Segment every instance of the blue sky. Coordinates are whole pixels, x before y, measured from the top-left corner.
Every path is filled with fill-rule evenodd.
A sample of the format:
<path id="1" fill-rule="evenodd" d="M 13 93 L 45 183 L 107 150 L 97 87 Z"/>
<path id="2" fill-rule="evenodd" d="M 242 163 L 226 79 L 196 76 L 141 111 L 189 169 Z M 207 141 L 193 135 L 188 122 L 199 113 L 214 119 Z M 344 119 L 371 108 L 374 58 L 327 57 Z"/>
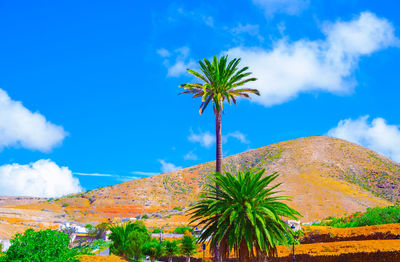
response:
<path id="1" fill-rule="evenodd" d="M 178 84 L 194 80 L 185 71 L 186 67 L 195 68 L 199 59 L 225 54 L 241 58 L 259 80 L 252 86 L 259 89 L 262 95 L 250 101 L 240 100 L 238 106 L 227 107 L 223 120 L 224 154 L 231 155 L 277 142 L 306 136 L 327 134 L 358 143 L 382 153 L 399 162 L 400 154 L 399 64 L 400 52 L 398 2 L 385 0 L 379 1 L 252 0 L 241 1 L 182 1 L 16 1 L 2 0 L 0 5 L 0 159 L 1 195 L 29 195 L 54 196 L 117 183 L 214 160 L 214 116 L 210 109 L 201 116 L 197 113 L 201 101 L 178 95 Z"/>

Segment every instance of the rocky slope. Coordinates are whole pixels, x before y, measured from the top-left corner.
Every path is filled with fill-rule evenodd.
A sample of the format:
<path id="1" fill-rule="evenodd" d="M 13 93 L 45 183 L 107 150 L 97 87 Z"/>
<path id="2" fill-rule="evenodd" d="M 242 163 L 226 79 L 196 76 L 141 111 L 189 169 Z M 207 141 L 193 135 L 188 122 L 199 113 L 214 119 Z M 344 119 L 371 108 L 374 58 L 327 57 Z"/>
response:
<path id="1" fill-rule="evenodd" d="M 234 172 L 240 169 L 249 168 L 265 168 L 267 173 L 280 172 L 279 182 L 283 183 L 280 189 L 287 195 L 292 196 L 293 201 L 289 204 L 301 212 L 303 221 L 312 221 L 331 216 L 342 216 L 346 213 L 351 213 L 364 210 L 368 207 L 392 205 L 400 202 L 400 165 L 377 153 L 358 145 L 334 138 L 319 136 L 297 139 L 270 145 L 228 157 L 224 159 L 224 168 L 228 171 Z M 131 217 L 141 214 L 155 212 L 161 216 L 168 217 L 170 213 L 187 207 L 196 200 L 201 192 L 202 185 L 207 182 L 206 176 L 214 170 L 214 161 L 180 170 L 143 179 L 135 180 L 112 186 L 101 188 L 84 193 L 52 201 L 42 201 L 36 208 L 53 210 L 58 212 L 63 210 L 69 216 L 79 221 L 100 220 L 116 217 Z"/>

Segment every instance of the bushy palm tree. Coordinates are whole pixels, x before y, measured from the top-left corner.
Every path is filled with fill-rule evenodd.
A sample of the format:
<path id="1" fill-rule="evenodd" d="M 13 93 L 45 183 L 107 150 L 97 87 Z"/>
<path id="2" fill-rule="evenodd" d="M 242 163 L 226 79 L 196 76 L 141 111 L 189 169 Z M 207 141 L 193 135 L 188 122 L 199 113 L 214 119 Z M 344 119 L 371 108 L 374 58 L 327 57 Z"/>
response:
<path id="1" fill-rule="evenodd" d="M 239 57 L 229 61 L 227 56 L 223 56 L 219 59 L 215 56 L 213 61 L 211 62 L 207 59 L 199 62 L 201 73 L 191 69 L 187 69 L 187 71 L 199 79 L 203 83 L 186 83 L 179 86 L 186 90 L 179 94 L 193 94 L 193 98 L 201 98 L 202 100 L 199 112 L 201 115 L 211 102 L 216 120 L 216 172 L 222 173 L 222 148 L 221 125 L 221 112 L 224 112 L 223 102 L 226 100 L 230 105 L 232 102 L 236 105 L 238 97 L 250 98 L 249 94 L 254 94 L 259 95 L 259 90 L 248 88 L 242 88 L 242 86 L 251 81 L 256 81 L 256 78 L 245 78 L 252 74 L 248 71 L 247 73 L 248 67 L 240 68 L 238 66 L 241 60 Z"/>
<path id="2" fill-rule="evenodd" d="M 172 262 L 172 257 L 178 255 L 179 253 L 179 249 L 177 241 L 169 241 L 167 240 L 163 242 L 165 255 L 168 257 L 168 262 Z"/>
<path id="3" fill-rule="evenodd" d="M 197 249 L 196 238 L 194 237 L 189 233 L 190 234 L 185 234 L 182 238 L 180 242 L 181 242 L 179 247 L 180 251 L 181 254 L 187 257 L 187 262 L 190 262 L 190 256 L 191 256 L 197 253 Z"/>
<path id="4" fill-rule="evenodd" d="M 143 255 L 142 249 L 144 243 L 150 241 L 151 237 L 144 224 L 142 221 L 137 221 L 133 223 L 130 222 L 121 224 L 111 225 L 109 228 L 111 232 L 110 238 L 113 242 L 110 248 L 111 253 L 122 256 L 129 259 L 133 257 L 138 261 Z"/>
<path id="5" fill-rule="evenodd" d="M 143 244 L 143 246 L 142 250 L 144 254 L 150 257 L 151 262 L 154 262 L 156 258 L 157 258 L 161 257 L 164 253 L 164 248 L 162 244 L 157 241 L 153 239 L 152 241 L 147 242 Z"/>
<path id="6" fill-rule="evenodd" d="M 199 202 L 194 205 L 190 210 L 192 223 L 196 222 L 198 226 L 203 227 L 203 231 L 199 239 L 201 243 L 211 238 L 211 247 L 219 244 L 222 258 L 227 258 L 232 250 L 239 257 L 239 261 L 247 261 L 253 257 L 262 260 L 269 256 L 273 256 L 276 250 L 277 244 L 287 244 L 287 236 L 291 235 L 290 229 L 282 219 L 282 217 L 297 219 L 300 215 L 297 211 L 289 207 L 283 201 L 289 201 L 289 197 L 276 195 L 279 191 L 274 190 L 281 184 L 270 185 L 278 176 L 277 172 L 263 177 L 265 169 L 254 173 L 249 171 L 245 172 L 239 172 L 236 176 L 229 173 L 222 174 L 218 173 L 210 177 L 211 181 L 220 187 L 218 197 L 216 195 L 216 187 L 212 184 L 207 185 L 207 194 L 203 194 Z"/>

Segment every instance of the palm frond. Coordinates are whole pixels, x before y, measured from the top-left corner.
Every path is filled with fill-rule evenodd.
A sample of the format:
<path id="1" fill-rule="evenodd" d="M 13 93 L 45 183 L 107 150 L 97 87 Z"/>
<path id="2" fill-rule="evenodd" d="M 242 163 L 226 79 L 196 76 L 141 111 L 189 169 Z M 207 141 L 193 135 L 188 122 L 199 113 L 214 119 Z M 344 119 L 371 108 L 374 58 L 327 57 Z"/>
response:
<path id="1" fill-rule="evenodd" d="M 216 113 L 224 112 L 224 103 L 225 99 L 230 105 L 232 101 L 236 106 L 238 97 L 250 98 L 249 94 L 253 94 L 260 95 L 258 90 L 249 88 L 235 89 L 237 87 L 242 86 L 250 82 L 256 81 L 256 78 L 246 78 L 253 73 L 247 72 L 248 67 L 239 68 L 240 58 L 235 58 L 231 60 L 228 60 L 228 56 L 223 56 L 219 58 L 215 55 L 212 60 L 204 59 L 199 61 L 200 70 L 199 72 L 191 69 L 187 69 L 188 72 L 204 82 L 203 84 L 197 83 L 187 83 L 179 85 L 186 90 L 178 94 L 193 94 L 192 98 L 197 98 L 201 97 L 202 101 L 199 112 L 201 115 L 211 100 L 213 103 L 213 107 Z"/>

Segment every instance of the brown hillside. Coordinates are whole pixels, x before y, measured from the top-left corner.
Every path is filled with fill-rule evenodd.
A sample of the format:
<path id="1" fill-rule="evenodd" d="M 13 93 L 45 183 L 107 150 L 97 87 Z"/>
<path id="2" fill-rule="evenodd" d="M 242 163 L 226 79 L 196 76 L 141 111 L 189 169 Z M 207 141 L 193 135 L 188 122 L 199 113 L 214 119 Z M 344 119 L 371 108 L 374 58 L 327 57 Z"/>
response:
<path id="1" fill-rule="evenodd" d="M 284 183 L 281 187 L 285 195 L 293 196 L 293 202 L 289 204 L 299 210 L 303 216 L 302 221 L 312 221 L 331 216 L 342 216 L 346 213 L 352 213 L 358 211 L 364 211 L 367 207 L 384 206 L 400 202 L 400 165 L 381 155 L 358 145 L 334 138 L 318 136 L 297 139 L 267 146 L 228 157 L 224 159 L 224 166 L 226 170 L 234 172 L 242 168 L 263 167 L 270 173 L 276 171 L 280 173 L 279 182 Z M 155 212 L 160 216 L 168 217 L 168 211 L 178 207 L 187 207 L 196 200 L 200 193 L 202 184 L 206 182 L 205 176 L 211 173 L 214 168 L 214 161 L 180 170 L 143 179 L 135 180 L 112 186 L 101 188 L 66 198 L 61 199 L 54 202 L 42 202 L 39 208 L 56 209 L 67 203 L 69 207 L 63 207 L 69 216 L 83 222 L 95 219 L 99 220 L 111 217 L 131 217 L 141 214 Z"/>

